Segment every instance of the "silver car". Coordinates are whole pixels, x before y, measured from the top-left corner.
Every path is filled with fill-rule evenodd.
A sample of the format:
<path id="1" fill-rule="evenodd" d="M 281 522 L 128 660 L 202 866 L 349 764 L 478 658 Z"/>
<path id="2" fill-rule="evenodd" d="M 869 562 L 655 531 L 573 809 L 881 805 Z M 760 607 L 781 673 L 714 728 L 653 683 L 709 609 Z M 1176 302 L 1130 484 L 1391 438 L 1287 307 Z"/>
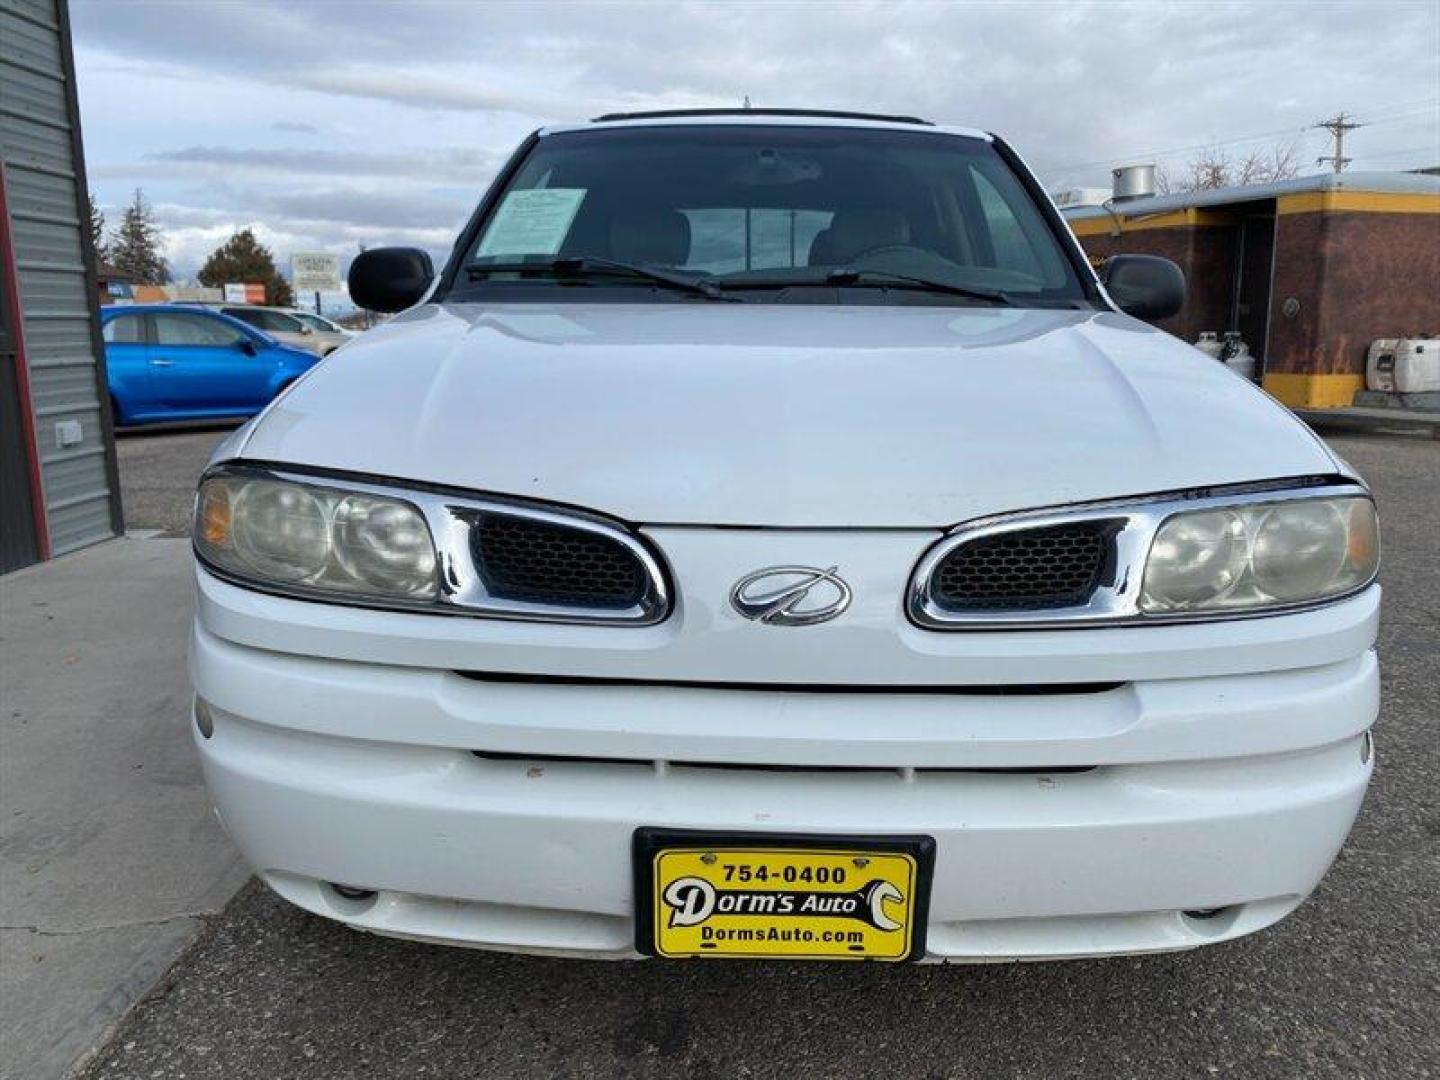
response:
<path id="1" fill-rule="evenodd" d="M 329 319 L 315 313 L 299 309 L 287 309 L 286 313 L 292 316 L 303 324 L 311 328 L 317 334 L 335 339 L 337 343 L 335 347 L 357 336 L 358 332 L 344 327 Z"/>
<path id="2" fill-rule="evenodd" d="M 218 310 L 261 330 L 285 344 L 308 350 L 322 356 L 326 356 L 348 340 L 348 336 L 333 329 L 319 329 L 299 317 L 300 313 L 282 308 L 243 304 L 217 305 Z"/>

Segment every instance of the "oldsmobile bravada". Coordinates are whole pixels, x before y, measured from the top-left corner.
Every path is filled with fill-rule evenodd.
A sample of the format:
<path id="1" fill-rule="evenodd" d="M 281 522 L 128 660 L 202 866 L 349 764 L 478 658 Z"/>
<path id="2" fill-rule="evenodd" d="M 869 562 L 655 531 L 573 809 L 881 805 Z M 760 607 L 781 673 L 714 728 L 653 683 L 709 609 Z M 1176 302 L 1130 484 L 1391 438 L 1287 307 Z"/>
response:
<path id="1" fill-rule="evenodd" d="M 1222 365 L 1146 323 L 1177 311 L 1186 285 L 1173 263 L 1121 254 L 1096 273 L 1017 154 L 994 135 L 906 118 L 753 110 L 618 116 L 535 132 L 496 178 L 439 273 L 418 249 L 372 249 L 350 267 L 351 296 L 366 308 L 400 313 L 309 374 L 219 448 L 199 487 L 194 535 L 198 600 L 192 648 L 196 741 L 222 821 L 264 882 L 294 904 L 369 932 L 488 948 L 597 957 L 994 961 L 1180 949 L 1260 930 L 1292 912 L 1318 884 L 1351 828 L 1370 777 L 1377 702 L 1377 519 L 1365 484 L 1285 409 Z"/>

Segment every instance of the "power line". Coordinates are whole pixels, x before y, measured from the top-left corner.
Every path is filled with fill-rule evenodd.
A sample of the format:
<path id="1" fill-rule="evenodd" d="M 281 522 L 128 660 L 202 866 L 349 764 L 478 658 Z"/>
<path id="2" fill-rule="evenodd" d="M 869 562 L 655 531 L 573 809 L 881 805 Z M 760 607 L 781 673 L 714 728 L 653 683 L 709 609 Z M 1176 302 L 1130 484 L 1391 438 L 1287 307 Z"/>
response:
<path id="1" fill-rule="evenodd" d="M 1154 150 L 1130 153 L 1111 158 L 1056 166 L 1038 166 L 1037 171 L 1051 174 L 1169 157 L 1206 150 L 1237 146 L 1287 135 L 1302 140 L 1316 127 L 1309 125 L 1289 127 L 1254 133 L 1223 140 L 1215 140 L 1163 150 Z M 1433 97 L 1378 106 L 1361 122 L 1366 126 L 1393 123 L 1440 106 L 1440 98 Z"/>
<path id="2" fill-rule="evenodd" d="M 1361 118 L 1367 123 L 1374 123 L 1382 118 L 1389 119 L 1392 115 L 1410 114 L 1434 110 L 1440 106 L 1440 97 L 1433 97 L 1378 107 L 1375 111 L 1366 114 Z"/>
<path id="3" fill-rule="evenodd" d="M 1427 146 L 1418 145 L 1400 149 L 1392 149 L 1374 153 L 1359 153 L 1354 160 L 1361 162 L 1381 161 L 1414 156 L 1418 157 L 1422 155 L 1429 159 L 1440 159 L 1440 144 L 1431 144 Z"/>
<path id="4" fill-rule="evenodd" d="M 1331 161 L 1334 173 L 1339 174 L 1352 159 L 1344 155 L 1344 137 L 1347 132 L 1359 129 L 1363 124 L 1347 119 L 1347 114 L 1341 110 L 1334 118 L 1316 123 L 1313 128 L 1329 130 L 1334 140 L 1333 155 L 1321 156 L 1316 159 L 1316 164 L 1320 165 Z"/>
<path id="5" fill-rule="evenodd" d="M 1167 157 L 1219 147 L 1230 146 L 1286 135 L 1303 136 L 1310 127 L 1300 126 L 1273 130 L 1221 141 L 1211 141 L 1164 150 L 1124 154 L 1113 158 L 1051 167 L 1042 167 L 1040 171 L 1051 172 L 1069 171 L 1087 168 L 1121 164 L 1142 160 Z"/>

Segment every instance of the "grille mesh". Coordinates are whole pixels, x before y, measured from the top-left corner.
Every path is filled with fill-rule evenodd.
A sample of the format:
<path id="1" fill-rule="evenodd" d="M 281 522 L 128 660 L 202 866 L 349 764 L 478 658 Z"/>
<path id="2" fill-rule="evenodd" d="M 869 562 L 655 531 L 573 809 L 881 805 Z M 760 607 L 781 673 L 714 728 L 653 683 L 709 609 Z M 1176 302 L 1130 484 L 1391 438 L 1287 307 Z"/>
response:
<path id="1" fill-rule="evenodd" d="M 932 596 L 940 606 L 955 610 L 1038 609 L 1074 606 L 1088 601 L 1105 567 L 1114 529 L 1110 523 L 1092 521 L 1011 532 L 978 539 L 959 546 L 942 560 L 932 579 Z"/>
<path id="2" fill-rule="evenodd" d="M 611 538 L 590 532 L 523 518 L 494 514 L 482 515 L 472 530 L 473 551 L 479 573 L 491 595 L 499 599 L 580 607 L 625 609 L 640 603 L 646 594 L 647 575 L 640 561 L 627 546 Z"/>

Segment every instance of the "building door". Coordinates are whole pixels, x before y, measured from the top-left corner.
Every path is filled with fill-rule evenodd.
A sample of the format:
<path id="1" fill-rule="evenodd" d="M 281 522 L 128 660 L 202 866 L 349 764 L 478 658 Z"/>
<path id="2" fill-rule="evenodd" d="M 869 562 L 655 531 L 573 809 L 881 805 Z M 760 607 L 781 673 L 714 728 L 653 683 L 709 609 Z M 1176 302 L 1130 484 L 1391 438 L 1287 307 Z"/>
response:
<path id="1" fill-rule="evenodd" d="M 1275 216 L 1273 212 L 1246 213 L 1242 220 L 1237 258 L 1237 280 L 1233 300 L 1231 327 L 1238 331 L 1257 361 L 1257 371 L 1261 370 L 1266 351 L 1275 231 Z"/>

